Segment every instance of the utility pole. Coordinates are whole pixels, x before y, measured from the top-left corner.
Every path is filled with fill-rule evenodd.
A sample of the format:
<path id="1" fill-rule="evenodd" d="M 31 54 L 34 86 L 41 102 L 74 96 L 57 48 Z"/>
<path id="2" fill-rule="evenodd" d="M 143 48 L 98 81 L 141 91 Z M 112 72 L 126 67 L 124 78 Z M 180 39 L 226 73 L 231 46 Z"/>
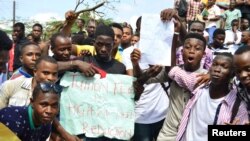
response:
<path id="1" fill-rule="evenodd" d="M 16 15 L 15 17 L 16 13 L 16 2 L 17 1 L 13 0 L 13 26 L 15 23 L 15 19 Z"/>

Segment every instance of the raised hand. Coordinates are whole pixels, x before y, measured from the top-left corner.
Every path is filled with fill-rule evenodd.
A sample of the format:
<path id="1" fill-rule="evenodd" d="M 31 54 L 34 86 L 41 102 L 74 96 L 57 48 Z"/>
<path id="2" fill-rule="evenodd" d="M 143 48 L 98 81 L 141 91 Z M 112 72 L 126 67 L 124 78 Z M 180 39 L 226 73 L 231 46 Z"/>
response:
<path id="1" fill-rule="evenodd" d="M 139 61 L 141 57 L 141 53 L 139 49 L 135 48 L 131 54 L 130 55 L 131 61 L 134 65 L 135 64 L 139 63 Z"/>
<path id="2" fill-rule="evenodd" d="M 70 22 L 74 22 L 77 18 L 78 16 L 74 11 L 70 10 L 65 13 L 65 17 L 66 21 Z"/>

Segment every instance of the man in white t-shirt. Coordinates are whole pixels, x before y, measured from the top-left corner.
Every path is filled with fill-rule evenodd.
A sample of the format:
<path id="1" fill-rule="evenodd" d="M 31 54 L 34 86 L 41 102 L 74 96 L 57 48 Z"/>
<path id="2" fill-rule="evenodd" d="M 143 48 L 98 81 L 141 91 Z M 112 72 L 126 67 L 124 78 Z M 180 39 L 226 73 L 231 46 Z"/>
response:
<path id="1" fill-rule="evenodd" d="M 237 97 L 236 95 L 237 91 L 236 91 L 235 87 L 230 87 L 230 81 L 233 76 L 233 55 L 229 53 L 222 53 L 216 56 L 210 69 L 210 73 L 211 81 L 208 85 L 196 88 L 196 82 L 198 78 L 196 73 L 188 73 L 180 67 L 174 67 L 169 73 L 169 77 L 179 84 L 178 85 L 187 89 L 192 92 L 192 98 L 188 102 L 186 106 L 179 126 L 176 140 L 187 141 L 202 141 L 207 140 L 208 132 L 208 125 L 224 125 L 227 123 L 232 123 L 241 125 L 245 124 L 248 119 L 248 115 L 245 103 L 240 101 Z M 238 99 L 239 101 L 238 111 L 234 112 L 234 105 Z M 203 114 L 205 110 L 207 114 Z M 235 120 L 239 120 L 236 123 Z"/>
<path id="2" fill-rule="evenodd" d="M 135 124 L 135 128 L 134 139 L 140 141 L 144 140 L 142 139 L 147 139 L 152 140 L 152 137 L 155 136 L 154 138 L 156 138 L 159 132 L 162 127 L 167 111 L 169 103 L 169 100 L 167 95 L 160 83 L 156 83 L 152 84 L 144 85 L 144 90 L 140 97 L 140 98 L 135 104 L 135 117 L 136 115 Z M 135 47 L 134 46 L 128 48 L 123 51 L 123 61 L 125 65 L 127 70 L 132 70 L 133 68 L 131 61 L 128 60 L 128 58 L 125 58 L 126 54 L 131 51 L 132 52 Z M 144 65 L 140 63 L 141 67 L 144 67 Z M 129 56 L 127 55 L 130 60 L 130 54 Z M 127 59 L 128 61 L 129 62 L 125 63 Z M 150 135 L 153 133 L 155 135 Z"/>
<path id="3" fill-rule="evenodd" d="M 135 114 L 136 118 L 135 121 L 135 125 L 134 140 L 137 141 L 146 141 L 144 140 L 151 141 L 157 138 L 159 132 L 162 127 L 167 111 L 168 106 L 169 102 L 168 97 L 166 93 L 162 87 L 160 83 L 157 83 L 153 84 L 145 85 L 145 88 L 140 98 L 135 104 Z M 133 50 L 139 46 L 139 45 L 140 40 L 138 43 L 123 50 L 122 59 L 123 64 L 126 66 L 127 74 L 133 75 L 133 67 L 132 63 L 130 59 L 130 55 L 133 51 Z M 147 69 L 145 68 L 149 65 L 145 65 L 143 64 L 139 64 L 141 68 Z M 139 28 L 137 27 L 137 29 L 141 29 Z"/>
<path id="4" fill-rule="evenodd" d="M 210 44 L 213 40 L 213 33 L 217 27 L 216 28 L 217 24 L 217 23 L 220 19 L 221 13 L 220 8 L 215 4 L 216 0 L 208 0 L 207 8 L 204 9 L 202 13 L 203 17 L 203 19 L 205 22 L 206 26 L 206 30 L 209 34 L 209 42 Z"/>
<path id="5" fill-rule="evenodd" d="M 239 31 L 239 20 L 237 19 L 232 20 L 232 24 L 231 22 L 232 29 L 229 29 L 225 31 L 225 39 L 224 43 L 227 48 L 233 48 L 235 46 L 239 46 L 239 45 L 241 42 L 241 37 L 242 33 L 243 32 Z"/>

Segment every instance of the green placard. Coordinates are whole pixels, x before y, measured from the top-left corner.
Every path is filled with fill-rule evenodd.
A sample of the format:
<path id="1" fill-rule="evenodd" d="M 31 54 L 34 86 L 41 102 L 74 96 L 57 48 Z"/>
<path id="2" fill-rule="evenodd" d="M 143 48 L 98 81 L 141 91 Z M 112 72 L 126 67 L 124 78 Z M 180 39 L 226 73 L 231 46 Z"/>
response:
<path id="1" fill-rule="evenodd" d="M 97 137 L 104 136 L 109 138 L 113 138 L 125 140 L 129 140 L 133 136 L 134 132 L 134 124 L 135 120 L 134 105 L 135 107 L 134 98 L 134 94 L 132 84 L 135 78 L 125 75 L 112 74 L 108 74 L 105 78 L 100 79 L 100 75 L 95 75 L 94 77 L 90 78 L 85 77 L 79 73 L 67 72 L 63 77 L 60 84 L 65 87 L 61 94 L 60 109 L 60 122 L 66 130 L 75 135 L 84 134 L 88 137 Z"/>

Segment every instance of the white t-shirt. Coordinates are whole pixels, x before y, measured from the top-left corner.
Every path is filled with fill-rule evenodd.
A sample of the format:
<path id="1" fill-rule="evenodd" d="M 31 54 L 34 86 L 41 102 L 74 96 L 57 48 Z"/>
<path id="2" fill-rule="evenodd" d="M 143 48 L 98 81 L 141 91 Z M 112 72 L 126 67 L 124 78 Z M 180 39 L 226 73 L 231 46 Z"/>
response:
<path id="1" fill-rule="evenodd" d="M 144 85 L 145 87 L 144 91 L 141 96 L 139 100 L 136 102 L 135 109 L 135 114 L 136 118 L 135 122 L 137 123 L 148 124 L 155 123 L 165 118 L 167 110 L 169 104 L 169 100 L 166 93 L 163 89 L 160 83 L 153 83 L 155 84 Z M 133 69 L 132 63 L 130 58 L 130 54 L 132 53 L 134 49 L 138 47 L 138 43 L 133 46 L 126 48 L 123 52 L 122 57 L 122 61 L 125 66 L 126 66 L 126 70 L 131 69 Z M 139 64 L 141 68 L 144 68 L 148 65 L 145 65 Z"/>
<path id="2" fill-rule="evenodd" d="M 183 138 L 182 141 L 206 141 L 208 138 L 208 125 L 213 125 L 213 124 L 215 117 L 216 111 L 218 106 L 224 98 L 224 97 L 217 99 L 211 99 L 210 95 L 209 94 L 209 88 L 204 88 L 201 95 L 198 99 L 191 111 L 188 124 L 187 123 L 187 128 Z"/>
<path id="3" fill-rule="evenodd" d="M 123 50 L 122 56 L 123 60 L 122 58 L 122 63 L 126 66 L 126 70 L 133 69 L 133 66 L 130 58 L 130 54 L 132 53 L 135 48 L 137 48 L 137 44 L 133 45 L 135 46 L 131 46 Z"/>
<path id="4" fill-rule="evenodd" d="M 227 53 L 231 53 L 233 56 L 235 52 L 239 47 L 238 45 L 234 45 L 229 48 L 225 47 L 223 49 L 219 48 L 211 48 L 211 49 L 213 56 L 213 60 L 215 58 L 217 54 L 215 53 L 222 53 L 226 52 Z"/>
<path id="5" fill-rule="evenodd" d="M 169 100 L 166 93 L 163 89 L 160 83 L 152 83 L 154 84 L 145 85 L 144 88 L 145 88 L 139 100 L 136 102 L 135 107 L 135 122 L 137 123 L 148 124 L 155 123 L 164 119 L 166 116 L 167 111 L 169 103 Z"/>
<path id="6" fill-rule="evenodd" d="M 225 33 L 225 39 L 224 44 L 226 44 L 228 42 L 234 42 L 234 37 L 235 33 L 231 30 L 226 30 Z M 241 36 L 242 32 L 240 31 L 236 31 L 237 39 L 235 43 L 236 44 L 240 44 L 241 40 Z M 229 47 L 232 45 L 228 46 Z"/>
<path id="7" fill-rule="evenodd" d="M 214 18 L 216 16 L 220 16 L 221 15 L 221 11 L 219 7 L 218 6 L 214 4 L 211 8 L 207 10 L 209 14 L 208 13 L 208 18 Z M 212 26 L 216 26 L 217 25 L 217 21 L 206 21 L 206 29 L 212 27 Z"/>

